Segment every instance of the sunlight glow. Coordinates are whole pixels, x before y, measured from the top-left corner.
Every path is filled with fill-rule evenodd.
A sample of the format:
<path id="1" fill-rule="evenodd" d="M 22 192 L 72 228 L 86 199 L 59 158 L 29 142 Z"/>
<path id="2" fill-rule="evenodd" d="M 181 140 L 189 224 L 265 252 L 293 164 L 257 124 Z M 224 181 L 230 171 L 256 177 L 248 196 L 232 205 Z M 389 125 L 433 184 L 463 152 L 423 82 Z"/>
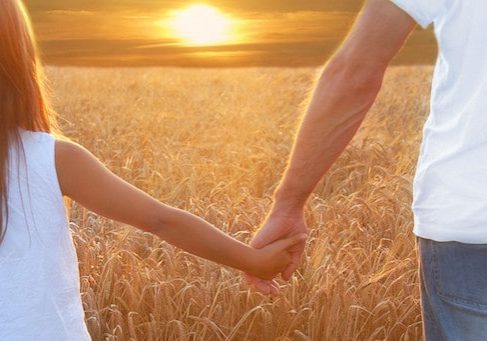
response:
<path id="1" fill-rule="evenodd" d="M 234 36 L 232 27 L 233 25 L 232 19 L 226 16 L 216 8 L 207 5 L 197 4 L 184 9 L 173 12 L 169 23 L 174 35 L 180 39 L 186 44 L 199 46 L 224 44 L 234 40 Z"/>

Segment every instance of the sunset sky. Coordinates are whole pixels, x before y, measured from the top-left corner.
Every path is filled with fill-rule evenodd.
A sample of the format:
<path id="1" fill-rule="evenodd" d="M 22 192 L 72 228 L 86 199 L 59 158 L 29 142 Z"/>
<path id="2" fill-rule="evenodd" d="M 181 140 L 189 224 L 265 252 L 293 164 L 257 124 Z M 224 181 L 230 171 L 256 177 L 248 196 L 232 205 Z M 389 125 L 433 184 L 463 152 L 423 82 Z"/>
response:
<path id="1" fill-rule="evenodd" d="M 324 62 L 336 48 L 352 24 L 363 1 L 357 0 L 211 0 L 204 1 L 160 0 L 26 0 L 45 61 L 52 64 L 91 65 L 99 66 L 124 65 L 231 66 L 263 65 L 296 66 L 318 65 Z M 424 63 L 433 61 L 435 50 L 434 39 L 430 31 L 417 30 L 396 62 L 401 63 Z"/>

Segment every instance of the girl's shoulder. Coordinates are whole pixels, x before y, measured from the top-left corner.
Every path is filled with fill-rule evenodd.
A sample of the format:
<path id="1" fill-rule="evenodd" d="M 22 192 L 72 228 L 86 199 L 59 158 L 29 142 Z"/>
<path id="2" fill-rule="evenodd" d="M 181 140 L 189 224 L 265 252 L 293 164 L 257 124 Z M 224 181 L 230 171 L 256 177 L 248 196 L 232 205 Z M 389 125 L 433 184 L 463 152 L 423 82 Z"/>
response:
<path id="1" fill-rule="evenodd" d="M 32 184 L 43 187 L 39 184 L 48 184 L 48 188 L 44 188 L 44 193 L 52 193 L 51 199 L 60 197 L 60 191 L 57 177 L 56 164 L 56 139 L 55 135 L 45 132 L 36 132 L 18 128 L 21 141 L 20 145 L 12 145 L 12 152 L 10 157 L 13 162 L 12 170 L 14 173 L 21 172 L 25 172 Z M 19 169 L 17 165 L 21 166 Z"/>
<path id="2" fill-rule="evenodd" d="M 45 168 L 43 167 L 52 168 L 54 158 L 56 137 L 52 134 L 44 132 L 35 132 L 19 128 L 20 144 L 11 144 L 11 156 L 12 160 L 25 160 L 30 168 Z"/>
<path id="3" fill-rule="evenodd" d="M 52 134 L 45 132 L 36 132 L 23 129 L 19 128 L 19 132 L 21 145 L 19 146 L 21 149 L 20 151 L 27 157 L 32 156 L 30 157 L 36 158 L 42 155 L 51 154 L 54 152 L 55 146 L 56 137 Z"/>
<path id="4" fill-rule="evenodd" d="M 39 141 L 53 141 L 55 140 L 55 136 L 53 134 L 45 132 L 38 132 L 26 130 L 22 128 L 19 128 L 19 132 L 22 139 L 23 140 L 36 142 L 35 141 L 41 142 Z"/>

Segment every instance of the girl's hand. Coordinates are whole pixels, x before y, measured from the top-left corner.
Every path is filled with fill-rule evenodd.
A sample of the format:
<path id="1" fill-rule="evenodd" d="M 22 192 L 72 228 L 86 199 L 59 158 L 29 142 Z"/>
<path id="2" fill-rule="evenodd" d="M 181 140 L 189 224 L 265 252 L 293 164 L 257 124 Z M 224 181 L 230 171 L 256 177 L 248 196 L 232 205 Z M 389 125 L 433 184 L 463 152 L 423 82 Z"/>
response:
<path id="1" fill-rule="evenodd" d="M 281 204 L 281 202 L 275 204 L 262 227 L 254 238 L 250 244 L 252 247 L 260 249 L 273 242 L 294 236 L 308 233 L 303 208 L 296 209 L 286 204 Z M 301 264 L 301 260 L 306 244 L 306 239 L 301 242 L 294 245 L 290 250 L 292 260 L 282 273 L 282 277 L 285 281 L 289 280 L 292 275 Z M 247 273 L 246 278 L 248 283 L 255 287 L 260 293 L 275 295 L 279 294 L 279 286 L 275 281 L 269 280 L 265 280 Z"/>
<path id="2" fill-rule="evenodd" d="M 276 241 L 260 249 L 253 249 L 253 255 L 251 264 L 251 268 L 246 272 L 263 280 L 271 280 L 287 268 L 292 261 L 293 251 L 296 245 L 304 242 L 307 238 L 307 234 L 303 233 L 304 234 L 299 234 L 283 239 Z"/>

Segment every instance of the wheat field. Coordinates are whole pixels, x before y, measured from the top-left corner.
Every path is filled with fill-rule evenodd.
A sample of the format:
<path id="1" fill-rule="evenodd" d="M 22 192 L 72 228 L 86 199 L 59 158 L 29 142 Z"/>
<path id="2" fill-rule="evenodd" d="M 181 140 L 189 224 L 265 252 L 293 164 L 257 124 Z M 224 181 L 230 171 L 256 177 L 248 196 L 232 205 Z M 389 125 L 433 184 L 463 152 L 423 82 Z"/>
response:
<path id="1" fill-rule="evenodd" d="M 282 283 L 282 296 L 269 298 L 251 291 L 241 279 L 238 272 L 192 256 L 165 243 L 148 233 L 104 219 L 74 204 L 71 213 L 71 225 L 80 263 L 81 287 L 88 328 L 94 340 L 414 340 L 422 338 L 415 242 L 412 232 L 411 193 L 422 128 L 428 109 L 431 66 L 402 67 L 389 69 L 378 99 L 354 140 L 316 189 L 307 206 L 307 217 L 311 235 L 302 267 L 289 283 Z M 173 68 L 97 69 L 48 67 L 47 72 L 63 132 L 89 149 L 115 173 L 164 202 L 197 214 L 238 239 L 247 242 L 258 228 L 271 204 L 271 195 L 285 167 L 293 139 L 320 70 L 316 68 L 184 69 Z"/>

